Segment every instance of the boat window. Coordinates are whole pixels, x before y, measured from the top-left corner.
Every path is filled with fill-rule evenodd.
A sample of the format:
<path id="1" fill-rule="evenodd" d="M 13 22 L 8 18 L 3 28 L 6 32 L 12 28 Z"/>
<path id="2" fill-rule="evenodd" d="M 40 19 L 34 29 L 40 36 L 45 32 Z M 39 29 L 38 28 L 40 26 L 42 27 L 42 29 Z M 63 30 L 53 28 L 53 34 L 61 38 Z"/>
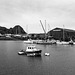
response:
<path id="1" fill-rule="evenodd" d="M 31 48 L 34 49 L 34 47 Z"/>
<path id="2" fill-rule="evenodd" d="M 28 47 L 28 49 L 31 49 L 31 47 Z"/>
<path id="3" fill-rule="evenodd" d="M 37 47 L 28 47 L 28 49 L 35 49 Z"/>

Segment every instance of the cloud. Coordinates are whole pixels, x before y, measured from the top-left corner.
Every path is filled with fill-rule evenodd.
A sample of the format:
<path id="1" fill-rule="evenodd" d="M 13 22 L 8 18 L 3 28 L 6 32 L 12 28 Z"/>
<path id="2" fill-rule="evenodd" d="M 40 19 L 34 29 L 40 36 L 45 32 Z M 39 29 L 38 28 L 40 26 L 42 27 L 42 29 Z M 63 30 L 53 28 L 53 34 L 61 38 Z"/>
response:
<path id="1" fill-rule="evenodd" d="M 75 21 L 74 23 L 75 15 L 75 0 L 0 0 L 0 24 L 2 25 L 6 25 L 8 27 L 12 27 L 13 25 L 20 24 L 25 28 L 27 24 L 32 26 L 29 28 L 33 29 L 31 28 L 34 24 L 35 29 L 32 31 L 35 31 L 36 27 L 36 25 L 39 31 L 40 31 L 39 28 L 41 27 L 38 27 L 39 25 L 39 20 L 41 19 L 43 23 L 46 18 L 47 22 L 47 23 L 51 24 L 51 26 L 52 28 L 57 26 L 60 27 L 64 24 L 67 26 L 65 27 L 74 28 L 75 26 L 74 27 Z"/>

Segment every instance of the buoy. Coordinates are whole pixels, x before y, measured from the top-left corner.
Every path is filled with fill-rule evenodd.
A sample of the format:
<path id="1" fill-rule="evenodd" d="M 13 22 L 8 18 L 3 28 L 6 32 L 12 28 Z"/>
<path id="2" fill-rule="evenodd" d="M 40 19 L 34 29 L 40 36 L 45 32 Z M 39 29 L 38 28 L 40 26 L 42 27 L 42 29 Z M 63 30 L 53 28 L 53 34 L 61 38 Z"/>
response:
<path id="1" fill-rule="evenodd" d="M 49 53 L 45 53 L 45 56 L 49 56 L 50 54 Z"/>

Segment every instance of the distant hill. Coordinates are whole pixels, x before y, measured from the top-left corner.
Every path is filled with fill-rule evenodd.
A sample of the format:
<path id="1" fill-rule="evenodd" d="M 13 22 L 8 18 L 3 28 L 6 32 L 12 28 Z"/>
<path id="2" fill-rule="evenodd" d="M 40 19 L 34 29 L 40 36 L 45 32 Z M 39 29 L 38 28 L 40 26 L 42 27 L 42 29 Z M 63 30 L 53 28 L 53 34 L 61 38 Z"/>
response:
<path id="1" fill-rule="evenodd" d="M 26 34 L 26 33 L 23 28 L 19 25 L 17 25 L 14 27 L 9 29 L 5 27 L 0 26 L 0 33 L 3 34 Z"/>

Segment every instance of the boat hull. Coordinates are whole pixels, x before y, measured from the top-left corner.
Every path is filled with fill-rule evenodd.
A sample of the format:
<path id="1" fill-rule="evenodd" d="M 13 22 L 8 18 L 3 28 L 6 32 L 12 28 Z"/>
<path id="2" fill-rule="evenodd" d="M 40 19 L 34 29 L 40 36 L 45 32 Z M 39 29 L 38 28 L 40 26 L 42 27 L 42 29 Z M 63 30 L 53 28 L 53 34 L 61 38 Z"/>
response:
<path id="1" fill-rule="evenodd" d="M 41 53 L 28 53 L 27 56 L 41 56 Z"/>
<path id="2" fill-rule="evenodd" d="M 69 43 L 69 45 L 74 45 L 74 43 Z"/>
<path id="3" fill-rule="evenodd" d="M 57 42 L 58 45 L 74 45 L 74 43 L 72 42 Z"/>
<path id="4" fill-rule="evenodd" d="M 40 42 L 36 43 L 38 44 L 45 45 L 49 45 L 56 44 L 56 41 L 55 43 L 43 42 L 38 43 Z"/>
<path id="5" fill-rule="evenodd" d="M 23 52 L 18 52 L 18 55 L 25 55 L 27 53 Z"/>
<path id="6" fill-rule="evenodd" d="M 31 53 L 41 53 L 42 51 L 43 50 L 39 50 L 37 51 L 25 51 L 25 53 L 28 53 L 26 54 Z"/>
<path id="7" fill-rule="evenodd" d="M 38 50 L 40 51 L 27 51 L 25 52 L 27 56 L 41 56 L 41 54 L 42 50 Z"/>

